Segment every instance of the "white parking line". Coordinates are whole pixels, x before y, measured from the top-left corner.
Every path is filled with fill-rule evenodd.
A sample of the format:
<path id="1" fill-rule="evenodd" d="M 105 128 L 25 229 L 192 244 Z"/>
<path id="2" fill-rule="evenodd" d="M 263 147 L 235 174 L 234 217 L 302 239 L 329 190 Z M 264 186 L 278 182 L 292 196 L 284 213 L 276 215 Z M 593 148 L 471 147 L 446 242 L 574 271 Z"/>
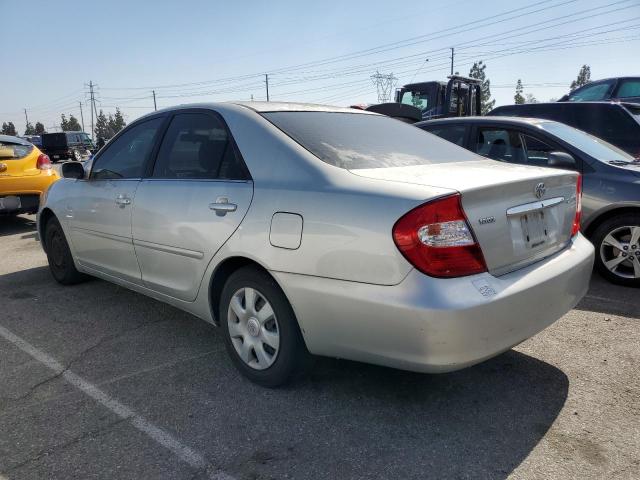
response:
<path id="1" fill-rule="evenodd" d="M 112 397 L 97 387 L 71 371 L 66 369 L 61 363 L 5 328 L 0 325 L 0 335 L 8 341 L 62 377 L 81 391 L 95 400 L 123 419 L 128 419 L 133 426 L 160 445 L 168 449 L 191 467 L 209 472 L 208 478 L 215 480 L 236 480 L 231 476 L 222 472 L 206 461 L 204 457 L 189 447 L 183 444 L 166 431 L 148 421 L 133 410 Z"/>

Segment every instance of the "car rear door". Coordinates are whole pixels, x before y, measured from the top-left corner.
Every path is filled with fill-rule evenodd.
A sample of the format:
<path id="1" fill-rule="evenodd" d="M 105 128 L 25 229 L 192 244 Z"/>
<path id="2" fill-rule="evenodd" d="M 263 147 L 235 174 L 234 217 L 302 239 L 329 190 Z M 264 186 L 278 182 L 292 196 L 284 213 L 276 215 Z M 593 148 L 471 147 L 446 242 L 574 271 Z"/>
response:
<path id="1" fill-rule="evenodd" d="M 174 114 L 164 135 L 155 163 L 138 187 L 133 214 L 133 241 L 144 285 L 156 291 L 187 301 L 195 299 L 208 264 L 213 256 L 239 226 L 250 205 L 253 194 L 253 184 L 229 130 L 220 115 L 208 109 L 189 109 Z"/>
<path id="2" fill-rule="evenodd" d="M 137 189 L 147 163 L 150 158 L 165 119 L 162 115 L 139 122 L 123 131 L 94 161 L 89 180 L 75 180 L 66 209 L 66 214 L 71 227 L 70 235 L 77 259 L 83 265 L 113 276 L 137 283 L 141 283 L 141 276 L 132 241 L 132 213 Z"/>

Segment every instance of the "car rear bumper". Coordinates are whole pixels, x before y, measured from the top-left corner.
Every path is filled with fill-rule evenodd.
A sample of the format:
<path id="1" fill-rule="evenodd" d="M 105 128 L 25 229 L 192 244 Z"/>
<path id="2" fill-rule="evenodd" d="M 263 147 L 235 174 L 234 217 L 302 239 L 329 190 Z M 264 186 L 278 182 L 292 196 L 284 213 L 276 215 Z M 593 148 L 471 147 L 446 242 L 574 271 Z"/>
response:
<path id="1" fill-rule="evenodd" d="M 566 249 L 532 265 L 498 277 L 488 273 L 452 279 L 434 279 L 414 270 L 397 286 L 382 286 L 277 272 L 272 272 L 288 297 L 300 322 L 309 352 L 320 355 L 338 357 L 410 370 L 426 372 L 446 372 L 466 367 L 490 358 L 529 338 L 554 322 L 576 305 L 587 291 L 594 260 L 594 247 L 581 235 L 577 235 Z"/>
<path id="2" fill-rule="evenodd" d="M 21 207 L 17 209 L 0 209 L 0 214 L 11 214 L 31 212 L 37 212 L 40 201 L 40 196 L 60 177 L 52 170 L 42 170 L 38 175 L 13 176 L 0 177 L 0 197 L 19 197 L 20 201 Z"/>

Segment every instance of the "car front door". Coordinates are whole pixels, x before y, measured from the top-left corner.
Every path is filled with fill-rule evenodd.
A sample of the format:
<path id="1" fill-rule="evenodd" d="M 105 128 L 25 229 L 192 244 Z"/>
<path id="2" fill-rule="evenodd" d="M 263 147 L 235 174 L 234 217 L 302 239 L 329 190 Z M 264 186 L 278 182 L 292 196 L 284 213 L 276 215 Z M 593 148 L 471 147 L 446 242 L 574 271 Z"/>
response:
<path id="1" fill-rule="evenodd" d="M 195 109 L 173 114 L 162 141 L 155 163 L 138 187 L 133 215 L 133 238 L 135 250 L 140 266 L 144 285 L 154 290 L 185 301 L 195 300 L 207 266 L 214 255 L 238 227 L 249 207 L 253 194 L 253 185 L 238 149 L 223 119 L 211 110 Z"/>
<path id="2" fill-rule="evenodd" d="M 71 227 L 70 235 L 77 259 L 82 265 L 135 283 L 141 283 L 141 276 L 132 241 L 132 212 L 137 189 L 146 164 L 149 158 L 165 117 L 160 116 L 140 122 L 127 128 L 95 159 L 88 179 L 77 181 L 68 205 L 66 213 Z"/>

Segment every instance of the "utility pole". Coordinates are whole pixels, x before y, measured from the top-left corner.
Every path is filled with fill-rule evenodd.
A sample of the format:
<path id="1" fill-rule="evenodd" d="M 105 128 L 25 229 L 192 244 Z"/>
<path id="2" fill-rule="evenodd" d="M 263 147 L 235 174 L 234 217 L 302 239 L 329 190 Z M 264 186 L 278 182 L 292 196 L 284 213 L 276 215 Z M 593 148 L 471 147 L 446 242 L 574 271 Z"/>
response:
<path id="1" fill-rule="evenodd" d="M 269 83 L 268 74 L 265 74 L 266 93 L 266 101 L 269 102 Z"/>
<path id="2" fill-rule="evenodd" d="M 453 75 L 454 71 L 454 49 L 455 48 L 451 47 L 451 67 L 450 74 Z"/>
<path id="3" fill-rule="evenodd" d="M 28 127 L 29 123 L 27 113 L 26 107 L 25 109 L 23 109 L 25 114 L 26 126 L 25 128 Z"/>
<path id="4" fill-rule="evenodd" d="M 83 102 L 79 101 L 79 105 L 81 118 L 82 130 L 84 131 L 85 129 L 83 117 L 82 103 Z"/>
<path id="5" fill-rule="evenodd" d="M 155 90 L 152 90 L 154 105 L 154 111 L 157 111 L 156 98 Z"/>
<path id="6" fill-rule="evenodd" d="M 94 85 L 91 80 L 89 83 L 90 92 L 91 112 L 91 134 L 92 142 L 94 139 L 94 112 L 95 108 L 94 93 Z"/>

